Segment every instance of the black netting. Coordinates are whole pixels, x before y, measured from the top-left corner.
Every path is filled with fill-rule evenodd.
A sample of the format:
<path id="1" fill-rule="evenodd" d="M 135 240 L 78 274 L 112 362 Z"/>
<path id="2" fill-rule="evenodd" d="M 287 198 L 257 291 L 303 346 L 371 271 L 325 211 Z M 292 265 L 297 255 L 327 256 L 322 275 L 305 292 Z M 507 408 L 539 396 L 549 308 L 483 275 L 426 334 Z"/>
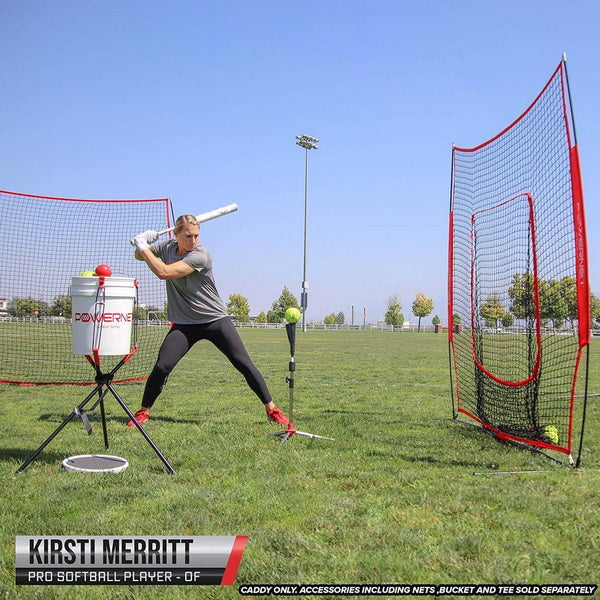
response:
<path id="1" fill-rule="evenodd" d="M 139 283 L 137 305 L 133 316 L 134 322 L 133 333 L 137 338 L 138 351 L 118 373 L 118 380 L 144 378 L 150 372 L 160 344 L 168 327 L 165 312 L 166 294 L 164 284 L 154 276 L 143 262 L 135 260 L 129 240 L 138 232 L 148 229 L 163 230 L 171 226 L 171 208 L 169 199 L 137 200 L 76 200 L 24 195 L 0 191 L 0 235 L 5 245 L 0 258 L 0 381 L 20 383 L 88 383 L 94 380 L 94 371 L 83 356 L 73 354 L 72 350 L 70 278 L 84 271 L 94 271 L 98 264 L 109 264 L 114 276 L 135 278 Z M 122 357 L 103 357 L 103 371 L 107 370 Z"/>

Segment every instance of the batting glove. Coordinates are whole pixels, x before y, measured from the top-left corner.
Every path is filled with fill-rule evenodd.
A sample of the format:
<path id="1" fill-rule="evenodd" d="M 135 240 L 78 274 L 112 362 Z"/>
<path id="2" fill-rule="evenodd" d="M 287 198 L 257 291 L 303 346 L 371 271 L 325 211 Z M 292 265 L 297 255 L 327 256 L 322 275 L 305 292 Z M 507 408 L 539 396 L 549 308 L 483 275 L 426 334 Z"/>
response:
<path id="1" fill-rule="evenodd" d="M 135 236 L 131 241 L 132 245 L 133 245 L 140 251 L 148 249 L 150 244 L 157 240 L 159 236 L 157 232 L 152 230 L 148 230 Z"/>
<path id="2" fill-rule="evenodd" d="M 144 234 L 138 234 L 132 241 L 137 250 L 141 252 L 148 249 L 149 245 Z"/>
<path id="3" fill-rule="evenodd" d="M 146 241 L 150 244 L 154 243 L 158 238 L 159 236 L 157 232 L 153 230 L 148 230 L 139 235 L 144 235 L 146 239 Z"/>

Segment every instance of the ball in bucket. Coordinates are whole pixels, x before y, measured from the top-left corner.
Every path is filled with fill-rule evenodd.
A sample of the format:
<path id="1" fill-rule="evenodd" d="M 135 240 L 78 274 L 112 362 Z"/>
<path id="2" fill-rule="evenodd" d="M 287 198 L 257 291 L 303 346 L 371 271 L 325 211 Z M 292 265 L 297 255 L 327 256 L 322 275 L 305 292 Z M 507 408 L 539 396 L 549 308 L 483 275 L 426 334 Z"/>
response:
<path id="1" fill-rule="evenodd" d="M 93 271 L 87 270 L 82 272 L 78 275 L 81 277 L 91 277 L 95 276 L 95 272 Z"/>
<path id="2" fill-rule="evenodd" d="M 289 307 L 285 312 L 285 318 L 288 323 L 294 323 L 298 322 L 301 316 L 301 313 L 299 309 L 295 307 Z"/>
<path id="3" fill-rule="evenodd" d="M 105 264 L 101 264 L 96 267 L 95 272 L 96 276 L 103 276 L 108 277 L 112 275 L 112 270 L 109 265 Z"/>

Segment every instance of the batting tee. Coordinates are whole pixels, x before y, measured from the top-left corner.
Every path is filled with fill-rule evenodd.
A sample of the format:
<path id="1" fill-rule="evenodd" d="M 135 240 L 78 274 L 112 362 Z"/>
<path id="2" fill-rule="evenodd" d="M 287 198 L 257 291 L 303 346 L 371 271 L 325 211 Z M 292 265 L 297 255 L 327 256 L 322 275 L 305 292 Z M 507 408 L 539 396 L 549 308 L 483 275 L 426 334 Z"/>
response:
<path id="1" fill-rule="evenodd" d="M 493 138 L 473 148 L 453 147 L 449 231 L 448 282 L 448 331 L 454 419 L 461 412 L 502 439 L 568 454 L 571 462 L 575 424 L 583 437 L 587 388 L 587 359 L 582 361 L 583 350 L 588 347 L 591 320 L 584 207 L 579 159 L 565 63 L 563 59 L 533 103 L 510 125 Z M 580 415 L 575 423 L 576 397 L 583 396 Z M 578 375 L 583 379 L 583 394 L 576 394 Z"/>
<path id="2" fill-rule="evenodd" d="M 134 250 L 128 240 L 144 229 L 164 230 L 171 227 L 173 219 L 171 203 L 168 198 L 136 200 L 92 200 L 50 197 L 0 191 L 0 235 L 5 245 L 0 257 L 0 301 L 4 308 L 0 312 L 0 383 L 35 384 L 92 384 L 93 374 L 88 363 L 72 352 L 70 284 L 73 277 L 104 263 L 111 267 L 114 276 L 131 277 L 137 281 L 138 299 L 133 318 L 133 341 L 139 350 L 119 371 L 120 381 L 132 381 L 146 378 L 156 359 L 157 352 L 169 326 L 166 317 L 166 293 L 164 283 L 154 276 L 143 262 L 134 259 Z M 118 362 L 119 357 L 106 357 L 105 362 Z"/>

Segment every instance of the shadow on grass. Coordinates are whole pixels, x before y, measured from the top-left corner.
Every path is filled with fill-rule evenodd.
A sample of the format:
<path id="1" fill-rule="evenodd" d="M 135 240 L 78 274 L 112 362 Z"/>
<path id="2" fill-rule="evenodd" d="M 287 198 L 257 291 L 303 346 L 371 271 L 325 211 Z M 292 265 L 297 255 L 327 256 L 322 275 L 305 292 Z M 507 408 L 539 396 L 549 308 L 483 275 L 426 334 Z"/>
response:
<path id="1" fill-rule="evenodd" d="M 20 466 L 38 447 L 28 449 L 14 448 L 0 448 L 0 456 L 3 461 L 14 460 L 18 461 Z M 42 462 L 50 464 L 51 463 L 61 462 L 65 457 L 64 453 L 49 452 L 44 450 L 35 458 L 33 462 Z"/>
<path id="2" fill-rule="evenodd" d="M 176 418 L 165 416 L 151 415 L 151 422 L 159 422 L 181 424 L 195 424 L 202 423 L 203 419 L 188 419 Z M 47 413 L 39 416 L 37 420 L 50 422 L 61 423 L 67 419 L 71 413 L 66 413 L 62 415 L 55 413 Z M 115 415 L 107 416 L 106 420 L 107 424 L 114 423 L 121 425 L 126 424 L 130 418 L 123 410 L 121 415 Z M 98 408 L 97 412 L 86 412 L 90 424 L 97 424 L 101 427 L 101 414 Z M 73 417 L 72 422 L 76 424 L 81 422 L 78 417 Z"/>
<path id="3" fill-rule="evenodd" d="M 379 416 L 383 413 L 385 413 L 385 410 L 377 411 L 367 411 L 360 409 L 349 410 L 333 409 L 323 409 L 321 412 L 328 414 L 358 415 L 363 416 Z"/>
<path id="4" fill-rule="evenodd" d="M 421 463 L 429 466 L 440 467 L 446 467 L 451 466 L 456 467 L 477 468 L 481 468 L 481 461 L 466 461 L 453 459 L 451 460 L 441 459 L 437 457 L 429 456 L 425 456 L 417 457 L 413 454 L 405 454 L 399 453 L 395 455 L 400 457 L 407 463 Z"/>

